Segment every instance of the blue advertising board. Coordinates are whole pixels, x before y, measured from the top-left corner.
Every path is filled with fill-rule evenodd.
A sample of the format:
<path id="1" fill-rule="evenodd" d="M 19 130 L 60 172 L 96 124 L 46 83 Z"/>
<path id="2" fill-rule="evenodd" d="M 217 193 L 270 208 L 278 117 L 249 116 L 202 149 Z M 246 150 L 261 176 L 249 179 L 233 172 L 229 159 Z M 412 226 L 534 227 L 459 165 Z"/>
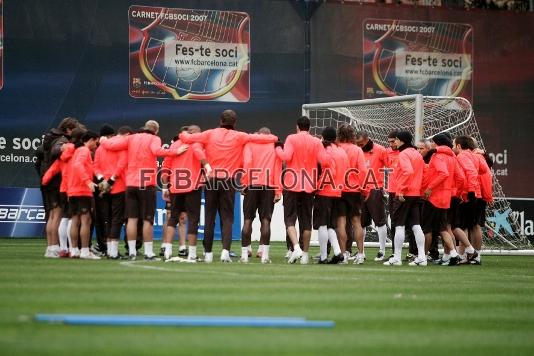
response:
<path id="1" fill-rule="evenodd" d="M 38 188 L 4 188 L 0 187 L 0 237 L 24 238 L 45 236 L 45 211 L 43 207 L 41 193 Z M 161 239 L 162 235 L 162 228 L 166 217 L 165 202 L 162 200 L 160 191 L 157 195 L 157 209 L 154 221 L 154 239 Z M 240 239 L 241 229 L 241 203 L 240 194 L 235 194 L 234 221 L 232 236 L 234 240 Z M 202 198 L 200 223 L 198 239 L 203 239 L 204 229 L 204 198 Z M 215 229 L 215 240 L 221 240 L 219 219 L 217 217 Z"/>

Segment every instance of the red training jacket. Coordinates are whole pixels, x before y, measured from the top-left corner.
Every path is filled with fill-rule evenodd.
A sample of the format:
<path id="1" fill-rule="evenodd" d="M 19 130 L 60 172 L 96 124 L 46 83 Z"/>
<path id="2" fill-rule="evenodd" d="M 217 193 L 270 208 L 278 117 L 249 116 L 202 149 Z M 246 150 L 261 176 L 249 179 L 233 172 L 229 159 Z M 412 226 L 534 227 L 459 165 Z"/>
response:
<path id="1" fill-rule="evenodd" d="M 198 189 L 201 184 L 201 160 L 205 160 L 206 158 L 204 150 L 201 144 L 197 143 L 192 143 L 186 151 L 179 155 L 175 156 L 166 156 L 163 162 L 162 168 L 170 170 L 171 174 L 169 179 L 170 185 L 169 189 L 170 193 L 186 193 Z M 176 151 L 183 144 L 181 140 L 174 141 L 169 149 Z"/>
<path id="2" fill-rule="evenodd" d="M 427 189 L 431 189 L 431 193 L 428 199 L 430 203 L 437 208 L 444 209 L 449 209 L 452 196 L 456 195 L 456 186 L 463 186 L 464 176 L 463 172 L 460 167 L 457 167 L 456 157 L 452 149 L 446 146 L 438 146 L 435 153 L 433 154 L 427 167 L 423 178 L 422 191 L 423 195 Z"/>
<path id="3" fill-rule="evenodd" d="M 276 148 L 276 153 L 281 160 L 286 162 L 286 172 L 283 178 L 284 189 L 291 191 L 298 192 L 304 191 L 310 193 L 317 189 L 318 169 L 317 165 L 319 156 L 324 149 L 323 145 L 319 139 L 309 134 L 309 131 L 301 131 L 297 133 L 289 135 L 286 139 L 283 150 L 280 146 Z"/>
<path id="4" fill-rule="evenodd" d="M 100 145 L 95 152 L 94 163 L 93 165 L 96 178 L 100 176 L 107 180 L 114 176 L 116 178 L 114 183 L 110 192 L 112 194 L 116 194 L 124 192 L 126 189 L 125 172 L 128 162 L 128 155 L 127 150 L 117 151 L 112 151 Z"/>
<path id="5" fill-rule="evenodd" d="M 405 196 L 415 196 L 419 197 L 420 195 L 423 174 L 425 166 L 422 156 L 414 147 L 409 147 L 404 149 L 400 150 L 397 169 L 394 173 L 394 178 L 397 184 L 396 195 L 401 194 Z"/>
<path id="6" fill-rule="evenodd" d="M 348 165 L 349 169 L 358 169 L 358 174 L 350 172 L 346 178 L 346 182 L 344 184 L 343 192 L 361 192 L 364 182 L 367 171 L 364 154 L 361 148 L 354 144 L 345 142 L 346 143 L 339 143 L 338 146 L 342 148 L 347 155 L 348 159 Z"/>
<path id="7" fill-rule="evenodd" d="M 249 134 L 242 132 L 225 128 L 215 128 L 198 133 L 190 134 L 183 132 L 178 136 L 182 142 L 187 144 L 197 142 L 202 143 L 205 149 L 206 156 L 217 178 L 230 178 L 234 177 L 236 172 L 242 167 L 243 159 L 243 147 L 247 142 L 273 143 L 277 141 L 277 137 L 273 135 L 255 134 Z"/>
<path id="8" fill-rule="evenodd" d="M 91 152 L 86 146 L 81 146 L 75 150 L 73 155 L 68 164 L 67 179 L 68 179 L 67 186 L 67 193 L 68 197 L 77 196 L 75 197 L 85 196 L 92 197 L 93 193 L 89 188 L 89 183 L 93 182 L 93 162 L 91 156 Z"/>
<path id="9" fill-rule="evenodd" d="M 349 167 L 348 164 L 348 158 L 346 153 L 343 148 L 340 147 L 335 144 L 332 144 L 320 153 L 319 159 L 322 169 L 322 173 L 319 179 L 319 188 L 317 194 L 322 196 L 335 197 L 341 197 L 343 189 L 345 185 L 345 175 Z"/>
<path id="10" fill-rule="evenodd" d="M 367 187 L 363 188 L 372 189 L 380 189 L 384 187 L 384 168 L 388 168 L 388 155 L 385 147 L 373 141 L 373 147 L 370 151 L 366 152 L 364 150 L 364 156 L 366 161 L 366 165 L 371 175 L 371 171 L 376 181 L 376 184 L 371 184 Z M 369 183 L 374 183 L 372 178 L 369 176 Z"/>
<path id="11" fill-rule="evenodd" d="M 48 185 L 52 178 L 59 173 L 61 173 L 62 177 L 61 176 L 60 192 L 67 193 L 67 185 L 68 181 L 67 164 L 72 157 L 74 153 L 75 149 L 74 144 L 70 143 L 66 143 L 59 159 L 56 160 L 49 168 L 46 172 L 42 179 L 42 185 Z"/>
<path id="12" fill-rule="evenodd" d="M 387 191 L 391 193 L 395 193 L 396 189 L 396 182 L 394 178 L 394 171 L 396 170 L 398 163 L 398 158 L 399 152 L 398 150 L 394 150 L 390 147 L 389 146 L 386 150 L 388 157 L 388 162 L 387 167 L 391 169 L 388 176 L 388 184 Z"/>
<path id="13" fill-rule="evenodd" d="M 123 136 L 116 136 L 106 140 L 101 141 L 101 145 L 108 150 L 115 151 L 127 150 L 126 187 L 147 187 L 156 185 L 157 161 L 158 156 L 164 157 L 177 155 L 177 151 L 161 148 L 161 140 L 158 136 L 148 133 L 138 133 L 133 135 Z"/>
<path id="14" fill-rule="evenodd" d="M 266 186 L 275 189 L 275 194 L 280 194 L 282 191 L 281 181 L 282 163 L 278 157 L 275 149 L 272 144 L 251 143 L 247 143 L 243 150 L 243 167 L 245 171 L 241 183 L 247 186 Z"/>

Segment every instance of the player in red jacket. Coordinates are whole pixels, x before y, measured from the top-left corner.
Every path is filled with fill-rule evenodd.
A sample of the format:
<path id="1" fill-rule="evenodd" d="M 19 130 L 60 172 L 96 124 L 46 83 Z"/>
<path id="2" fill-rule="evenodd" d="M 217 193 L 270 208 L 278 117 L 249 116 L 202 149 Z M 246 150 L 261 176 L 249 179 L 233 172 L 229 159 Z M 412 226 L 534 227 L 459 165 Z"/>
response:
<path id="1" fill-rule="evenodd" d="M 270 239 L 271 230 L 270 225 L 275 203 L 281 199 L 282 191 L 281 180 L 282 162 L 277 156 L 275 148 L 272 143 L 251 143 L 246 144 L 243 151 L 243 164 L 244 172 L 241 182 L 245 187 L 243 191 L 244 196 L 243 205 L 243 213 L 244 219 L 242 231 L 242 246 L 241 263 L 247 263 L 251 241 L 252 227 L 252 223 L 258 212 L 260 223 L 260 239 L 261 263 L 270 263 L 269 255 Z M 271 134 L 270 129 L 264 127 L 259 129 L 258 133 L 265 135 Z"/>
<path id="2" fill-rule="evenodd" d="M 422 227 L 426 237 L 425 247 L 425 251 L 428 252 L 433 239 L 433 231 L 439 232 L 443 242 L 445 249 L 450 255 L 449 265 L 456 265 L 460 260 L 459 256 L 457 252 L 453 237 L 449 234 L 447 224 L 447 212 L 450 207 L 451 199 L 456 190 L 456 186 L 463 184 L 464 178 L 463 171 L 458 167 L 455 154 L 452 150 L 452 142 L 445 134 L 437 134 L 432 139 L 436 146 L 435 151 L 431 156 L 428 166 L 425 170 L 423 179 L 422 190 L 424 200 L 422 212 Z"/>
<path id="3" fill-rule="evenodd" d="M 399 150 L 398 165 L 396 170 L 393 174 L 397 185 L 395 200 L 392 213 L 392 219 L 395 226 L 395 245 L 394 256 L 384 263 L 384 265 L 401 265 L 401 254 L 405 236 L 405 227 L 410 226 L 414 234 L 418 249 L 418 257 L 409 265 L 427 265 L 425 250 L 425 237 L 420 224 L 420 196 L 424 166 L 424 162 L 421 156 L 414 147 L 412 143 L 412 134 L 406 131 L 398 131 L 397 136 L 396 143 Z"/>
<path id="4" fill-rule="evenodd" d="M 187 144 L 197 142 L 203 144 L 207 159 L 213 169 L 212 173 L 205 185 L 205 227 L 203 244 L 205 252 L 205 262 L 211 263 L 213 259 L 212 251 L 216 214 L 219 213 L 221 224 L 221 229 L 223 248 L 221 255 L 221 262 L 232 262 L 229 253 L 232 241 L 232 228 L 234 220 L 234 205 L 237 175 L 242 172 L 243 150 L 244 145 L 249 142 L 256 142 L 273 143 L 277 141 L 277 136 L 270 135 L 249 134 L 235 130 L 238 115 L 232 110 L 226 110 L 221 114 L 218 128 L 207 130 L 201 133 L 189 134 L 182 132 L 179 137 L 181 141 Z"/>
<path id="5" fill-rule="evenodd" d="M 359 264 L 363 263 L 365 254 L 364 249 L 363 231 L 361 223 L 362 195 L 362 188 L 367 169 L 365 163 L 365 159 L 362 149 L 355 144 L 355 131 L 353 127 L 348 125 L 343 125 L 337 129 L 338 146 L 344 150 L 348 158 L 348 170 L 346 173 L 345 180 L 339 207 L 340 218 L 336 230 L 339 238 L 341 250 L 344 255 L 344 260 L 348 261 L 350 256 L 349 249 L 355 239 L 358 251 L 354 259 L 354 263 Z M 349 226 L 349 230 L 346 229 L 347 222 Z M 349 233 L 350 238 L 346 237 Z"/>
<path id="6" fill-rule="evenodd" d="M 370 139 L 366 131 L 356 132 L 356 144 L 362 148 L 366 162 L 367 172 L 363 186 L 365 198 L 363 203 L 362 216 L 362 226 L 364 229 L 364 240 L 365 238 L 365 228 L 373 222 L 376 227 L 380 244 L 385 246 L 385 242 L 387 237 L 387 232 L 384 196 L 384 179 L 388 165 L 389 160 L 386 148 L 375 142 Z M 367 190 L 370 193 L 366 194 Z"/>
<path id="7" fill-rule="evenodd" d="M 395 227 L 391 218 L 391 214 L 393 209 L 393 203 L 395 200 L 396 182 L 394 177 L 394 173 L 397 168 L 398 162 L 399 151 L 396 145 L 396 138 L 397 132 L 396 130 L 389 133 L 387 138 L 389 146 L 386 150 L 388 157 L 388 162 L 387 166 L 388 170 L 387 179 L 388 205 L 388 211 L 390 218 L 390 237 L 392 244 L 392 251 L 394 251 L 394 241 Z M 381 261 L 385 259 L 385 239 L 379 241 L 380 246 L 375 261 Z M 408 234 L 409 242 L 413 240 L 412 234 Z"/>
<path id="8" fill-rule="evenodd" d="M 67 182 L 68 182 L 67 173 L 68 162 L 74 154 L 75 148 L 73 143 L 66 143 L 61 148 L 62 152 L 59 159 L 54 162 L 46 172 L 41 181 L 42 186 L 47 186 L 53 178 L 57 176 L 57 174 L 61 174 L 61 181 L 59 189 L 60 195 L 60 206 L 62 213 L 62 217 L 58 229 L 60 248 L 59 257 L 69 257 L 69 246 L 71 247 L 72 243 L 70 242 L 70 230 L 69 226 L 70 216 L 68 209 Z M 78 140 L 85 131 L 79 128 L 75 128 L 72 132 L 72 137 Z M 80 255 L 75 250 L 73 255 Z"/>
<path id="9" fill-rule="evenodd" d="M 320 140 L 309 133 L 311 123 L 309 117 L 303 116 L 296 120 L 296 133 L 288 136 L 283 144 L 276 148 L 277 154 L 281 160 L 286 162 L 286 168 L 283 174 L 283 188 L 284 222 L 286 227 L 286 231 L 293 247 L 293 251 L 288 259 L 288 263 L 293 263 L 300 258 L 300 264 L 307 264 L 309 260 L 308 252 L 311 235 L 314 192 L 317 188 L 318 171 L 317 166 L 317 158 L 320 152 L 324 150 Z M 295 226 L 298 219 L 301 234 L 302 250 L 300 245 Z"/>
<path id="10" fill-rule="evenodd" d="M 318 188 L 314 203 L 313 224 L 314 229 L 318 229 L 318 235 L 320 251 L 320 264 L 326 263 L 335 264 L 345 261 L 337 237 L 336 230 L 339 219 L 346 219 L 346 215 L 344 211 L 340 211 L 339 208 L 343 189 L 345 186 L 345 178 L 349 167 L 348 162 L 348 157 L 345 151 L 335 143 L 336 139 L 336 130 L 332 127 L 326 127 L 322 133 L 324 150 L 319 153 L 318 160 L 321 166 L 322 171 L 318 181 Z M 327 263 L 327 245 L 330 241 L 334 254 L 331 260 Z"/>
<path id="11" fill-rule="evenodd" d="M 164 184 L 169 184 L 163 190 L 163 199 L 171 201 L 170 216 L 168 219 L 164 237 L 164 258 L 169 259 L 172 255 L 172 240 L 175 233 L 176 226 L 180 221 L 181 213 L 185 212 L 187 216 L 187 238 L 189 242 L 188 260 L 197 262 L 197 239 L 198 227 L 200 219 L 202 184 L 202 166 L 209 176 L 212 167 L 207 163 L 204 149 L 200 143 L 194 143 L 188 146 L 179 139 L 172 143 L 169 149 L 178 151 L 182 153 L 177 156 L 170 156 L 165 158 L 162 165 L 164 171 L 170 172 L 170 176 L 165 175 L 161 177 Z M 193 124 L 192 126 L 183 128 L 181 132 L 200 133 L 200 128 Z"/>
<path id="12" fill-rule="evenodd" d="M 127 150 L 117 151 L 112 151 L 107 149 L 100 145 L 95 152 L 94 163 L 94 169 L 101 193 L 95 199 L 96 219 L 101 219 L 104 228 L 102 232 L 107 241 L 107 256 L 112 259 L 119 259 L 119 255 L 118 248 L 121 230 L 125 220 L 125 193 L 126 189 L 125 172 L 128 163 L 127 158 L 128 153 Z M 101 136 L 113 137 L 115 133 L 113 127 L 104 125 L 101 129 Z M 117 133 L 121 136 L 126 136 L 133 133 L 129 127 L 121 127 Z"/>
<path id="13" fill-rule="evenodd" d="M 148 120 L 141 132 L 126 136 L 116 136 L 100 142 L 102 146 L 107 149 L 113 151 L 127 150 L 126 187 L 126 203 L 125 208 L 128 221 L 126 231 L 128 242 L 129 258 L 134 261 L 137 255 L 136 246 L 138 223 L 139 218 L 143 220 L 143 233 L 145 260 L 151 261 L 158 260 L 153 251 L 153 225 L 156 206 L 156 189 L 157 157 L 174 156 L 178 154 L 177 150 L 162 149 L 161 140 L 157 135 L 160 126 L 155 120 Z"/>
<path id="14" fill-rule="evenodd" d="M 458 209 L 461 219 L 459 226 L 464 232 L 465 235 L 472 237 L 479 234 L 481 239 L 481 232 L 479 224 L 478 226 L 477 213 L 478 209 L 477 204 L 477 199 L 482 197 L 479 178 L 479 174 L 484 174 L 487 169 L 487 164 L 484 166 L 471 150 L 473 147 L 473 142 L 471 138 L 467 136 L 459 136 L 454 139 L 454 150 L 457 155 L 457 159 L 465 174 L 466 180 L 462 194 L 462 198 L 463 202 L 460 204 Z M 469 263 L 478 257 L 479 252 L 474 250 L 472 245 L 463 243 L 465 248 L 466 255 L 462 263 L 467 262 Z M 460 254 L 463 254 L 462 248 L 460 248 Z"/>
<path id="15" fill-rule="evenodd" d="M 477 203 L 475 215 L 475 228 L 472 234 L 472 241 L 473 247 L 478 251 L 478 256 L 470 261 L 471 264 L 480 264 L 480 251 L 482 247 L 482 232 L 481 227 L 485 226 L 486 220 L 486 209 L 488 204 L 493 204 L 493 176 L 491 170 L 493 163 L 491 159 L 483 150 L 478 147 L 478 143 L 471 137 L 470 138 L 473 144 L 473 148 L 471 150 L 475 157 L 478 161 L 479 173 L 478 177 L 480 186 L 480 198 L 477 198 Z"/>
<path id="16" fill-rule="evenodd" d="M 77 147 L 72 158 L 68 163 L 67 192 L 72 223 L 70 232 L 73 248 L 78 248 L 78 238 L 81 239 L 82 248 L 79 257 L 83 259 L 101 259 L 89 250 L 91 223 L 91 212 L 93 204 L 93 193 L 97 187 L 93 180 L 93 163 L 91 155 L 97 146 L 98 135 L 94 132 L 88 131 L 82 136 L 81 141 L 75 144 Z"/>

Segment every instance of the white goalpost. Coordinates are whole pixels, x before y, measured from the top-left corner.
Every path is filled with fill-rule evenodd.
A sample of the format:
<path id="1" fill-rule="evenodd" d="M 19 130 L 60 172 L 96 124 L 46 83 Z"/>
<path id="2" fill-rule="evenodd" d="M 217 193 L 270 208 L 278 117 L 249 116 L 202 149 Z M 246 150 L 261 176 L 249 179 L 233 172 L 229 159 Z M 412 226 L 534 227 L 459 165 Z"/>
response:
<path id="1" fill-rule="evenodd" d="M 302 106 L 302 114 L 309 117 L 311 121 L 310 133 L 319 136 L 323 128 L 330 126 L 337 128 L 342 125 L 350 125 L 359 131 L 366 131 L 372 140 L 387 147 L 387 135 L 394 130 L 403 130 L 410 131 L 414 136 L 416 142 L 422 139 L 427 139 L 441 132 L 448 132 L 454 137 L 461 135 L 472 136 L 481 149 L 485 150 L 485 146 L 479 131 L 471 104 L 467 99 L 460 97 L 442 97 L 417 95 L 411 95 L 361 100 L 306 104 Z M 495 175 L 493 181 L 494 205 L 487 208 L 486 214 L 488 219 L 483 229 L 484 237 L 484 253 L 519 254 L 534 254 L 534 250 L 526 237 L 521 234 L 517 215 L 512 210 Z M 375 245 L 377 238 L 368 232 L 365 243 L 371 246 Z"/>

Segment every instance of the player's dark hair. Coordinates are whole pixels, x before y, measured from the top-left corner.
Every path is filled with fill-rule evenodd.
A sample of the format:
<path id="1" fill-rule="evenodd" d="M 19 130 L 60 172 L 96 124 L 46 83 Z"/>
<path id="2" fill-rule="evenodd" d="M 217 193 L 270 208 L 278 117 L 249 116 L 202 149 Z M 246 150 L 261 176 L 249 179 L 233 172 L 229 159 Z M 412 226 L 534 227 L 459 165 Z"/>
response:
<path id="1" fill-rule="evenodd" d="M 57 128 L 65 134 L 68 129 L 73 130 L 79 126 L 79 122 L 76 118 L 70 117 L 65 117 L 60 123 Z"/>
<path id="2" fill-rule="evenodd" d="M 118 130 L 118 134 L 121 135 L 131 134 L 135 133 L 133 129 L 129 126 L 121 126 Z"/>
<path id="3" fill-rule="evenodd" d="M 349 125 L 343 125 L 339 127 L 337 131 L 337 135 L 339 142 L 341 142 L 346 143 L 344 142 L 354 143 L 355 139 L 355 131 L 353 127 Z"/>
<path id="4" fill-rule="evenodd" d="M 232 110 L 224 110 L 221 115 L 220 118 L 220 124 L 222 127 L 233 128 L 234 128 L 237 120 L 237 114 Z"/>
<path id="5" fill-rule="evenodd" d="M 267 134 L 265 135 L 271 134 L 271 130 L 269 128 L 265 127 L 261 127 L 258 131 L 259 134 Z"/>
<path id="6" fill-rule="evenodd" d="M 360 138 L 367 139 L 369 136 L 367 132 L 368 131 L 361 130 L 363 131 L 357 131 L 355 135 L 355 138 L 358 139 Z"/>
<path id="7" fill-rule="evenodd" d="M 75 128 L 74 128 L 71 134 L 71 140 L 70 138 L 71 143 L 75 144 L 81 143 L 81 139 L 83 135 L 87 132 L 87 130 L 81 127 L 77 127 Z"/>
<path id="8" fill-rule="evenodd" d="M 310 125 L 311 127 L 311 122 L 309 118 L 306 116 L 302 116 L 298 119 L 297 120 L 297 127 L 302 131 L 309 131 Z"/>
<path id="9" fill-rule="evenodd" d="M 87 131 L 82 135 L 81 140 L 82 143 L 86 143 L 88 141 L 92 139 L 98 139 L 98 134 L 92 131 Z"/>
<path id="10" fill-rule="evenodd" d="M 389 139 L 393 138 L 393 139 L 397 138 L 398 130 L 393 130 L 395 131 L 391 131 L 388 135 L 388 138 L 391 138 Z"/>
<path id="11" fill-rule="evenodd" d="M 461 148 L 465 150 L 467 149 L 471 149 L 473 145 L 472 139 L 470 137 L 466 136 L 459 136 L 454 139 L 455 145 L 460 145 Z"/>

